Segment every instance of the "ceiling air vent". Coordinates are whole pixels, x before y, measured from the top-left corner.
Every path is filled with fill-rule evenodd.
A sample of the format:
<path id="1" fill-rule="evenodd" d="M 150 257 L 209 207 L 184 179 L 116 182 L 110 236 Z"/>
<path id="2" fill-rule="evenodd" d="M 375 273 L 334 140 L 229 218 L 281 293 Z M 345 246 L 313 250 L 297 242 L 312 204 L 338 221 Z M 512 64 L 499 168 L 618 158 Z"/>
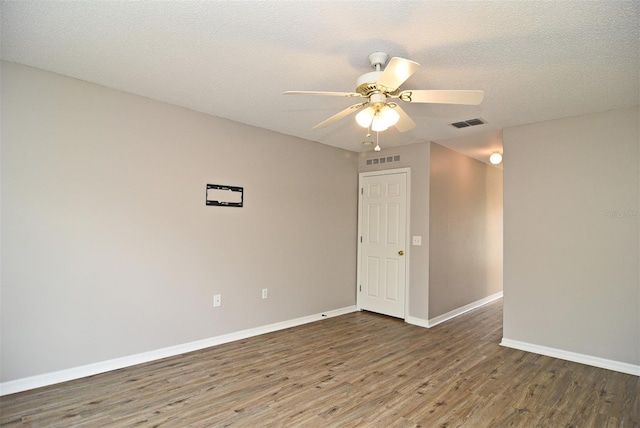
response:
<path id="1" fill-rule="evenodd" d="M 480 125 L 485 123 L 482 119 L 478 118 L 474 118 L 476 119 L 469 119 L 469 120 L 452 123 L 450 124 L 453 126 L 457 128 L 464 128 L 466 127 Z"/>

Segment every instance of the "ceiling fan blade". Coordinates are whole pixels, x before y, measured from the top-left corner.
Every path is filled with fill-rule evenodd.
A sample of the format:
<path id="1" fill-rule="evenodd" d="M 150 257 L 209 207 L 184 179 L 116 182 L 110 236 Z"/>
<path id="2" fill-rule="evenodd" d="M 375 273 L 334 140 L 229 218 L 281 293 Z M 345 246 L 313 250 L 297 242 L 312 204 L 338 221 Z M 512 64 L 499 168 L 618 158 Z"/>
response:
<path id="1" fill-rule="evenodd" d="M 368 104 L 368 101 L 353 105 L 345 109 L 334 115 L 322 122 L 312 128 L 315 129 L 323 128 L 346 117 L 351 114 L 359 110 Z"/>
<path id="2" fill-rule="evenodd" d="M 481 103 L 484 95 L 484 92 L 480 90 L 406 90 L 399 93 L 397 97 L 401 100 L 406 102 L 423 103 L 461 104 L 470 105 L 477 105 Z"/>
<path id="3" fill-rule="evenodd" d="M 410 130 L 416 127 L 416 124 L 400 106 L 396 105 L 394 109 L 399 115 L 399 119 L 395 126 L 399 132 L 405 132 Z"/>
<path id="4" fill-rule="evenodd" d="M 397 57 L 393 57 L 386 66 L 382 74 L 376 83 L 381 86 L 383 86 L 390 92 L 392 92 L 399 88 L 420 66 L 417 62 L 411 61 L 407 59 Z"/>
<path id="5" fill-rule="evenodd" d="M 282 95 L 302 95 L 321 96 L 348 97 L 362 97 L 362 95 L 358 93 L 346 92 L 336 92 L 314 91 L 285 91 Z"/>

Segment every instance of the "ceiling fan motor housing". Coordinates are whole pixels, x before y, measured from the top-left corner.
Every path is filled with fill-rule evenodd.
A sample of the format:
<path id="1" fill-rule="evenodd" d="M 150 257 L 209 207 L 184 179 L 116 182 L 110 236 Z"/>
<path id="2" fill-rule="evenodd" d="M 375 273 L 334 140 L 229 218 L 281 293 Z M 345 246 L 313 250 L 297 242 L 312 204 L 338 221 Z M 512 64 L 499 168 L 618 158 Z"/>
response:
<path id="1" fill-rule="evenodd" d="M 379 79 L 383 72 L 381 71 L 375 71 L 373 72 L 366 73 L 357 78 L 357 83 L 356 92 L 366 97 L 380 90 L 376 83 Z"/>
<path id="2" fill-rule="evenodd" d="M 368 58 L 371 65 L 375 70 L 375 71 L 363 74 L 357 79 L 356 92 L 368 98 L 371 94 L 378 93 L 390 93 L 394 90 L 381 85 L 378 82 L 383 74 L 382 70 L 389 60 L 389 55 L 384 52 L 372 52 Z"/>

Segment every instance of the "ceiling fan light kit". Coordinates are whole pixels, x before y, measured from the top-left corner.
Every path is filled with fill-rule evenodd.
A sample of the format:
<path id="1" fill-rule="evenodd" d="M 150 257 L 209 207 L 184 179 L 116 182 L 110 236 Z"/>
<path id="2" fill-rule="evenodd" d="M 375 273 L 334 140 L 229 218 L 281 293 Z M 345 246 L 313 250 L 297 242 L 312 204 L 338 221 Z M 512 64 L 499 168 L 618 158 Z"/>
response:
<path id="1" fill-rule="evenodd" d="M 379 132 L 386 130 L 391 126 L 395 125 L 399 119 L 399 115 L 388 106 L 383 106 L 383 108 L 374 115 L 371 125 L 371 129 L 374 131 Z"/>
<path id="2" fill-rule="evenodd" d="M 383 131 L 396 124 L 400 117 L 398 113 L 388 105 L 382 104 L 383 105 L 370 106 L 365 109 L 360 111 L 356 116 L 356 122 L 363 128 L 370 128 L 374 131 L 378 132 Z"/>

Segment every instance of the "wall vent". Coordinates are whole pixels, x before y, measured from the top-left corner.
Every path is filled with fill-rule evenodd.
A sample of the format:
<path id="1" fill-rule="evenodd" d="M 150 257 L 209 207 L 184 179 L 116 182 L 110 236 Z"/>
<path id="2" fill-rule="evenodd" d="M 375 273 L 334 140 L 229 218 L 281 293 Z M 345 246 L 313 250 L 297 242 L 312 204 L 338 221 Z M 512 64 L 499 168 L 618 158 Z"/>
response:
<path id="1" fill-rule="evenodd" d="M 478 118 L 473 118 L 475 119 L 469 119 L 469 120 L 452 123 L 450 124 L 453 126 L 457 128 L 463 128 L 471 126 L 475 126 L 480 125 L 486 123 L 482 119 Z"/>
<path id="2" fill-rule="evenodd" d="M 396 162 L 400 162 L 400 155 L 393 155 L 391 156 L 385 156 L 377 158 L 371 158 L 366 160 L 366 166 L 370 166 L 384 164 Z"/>

